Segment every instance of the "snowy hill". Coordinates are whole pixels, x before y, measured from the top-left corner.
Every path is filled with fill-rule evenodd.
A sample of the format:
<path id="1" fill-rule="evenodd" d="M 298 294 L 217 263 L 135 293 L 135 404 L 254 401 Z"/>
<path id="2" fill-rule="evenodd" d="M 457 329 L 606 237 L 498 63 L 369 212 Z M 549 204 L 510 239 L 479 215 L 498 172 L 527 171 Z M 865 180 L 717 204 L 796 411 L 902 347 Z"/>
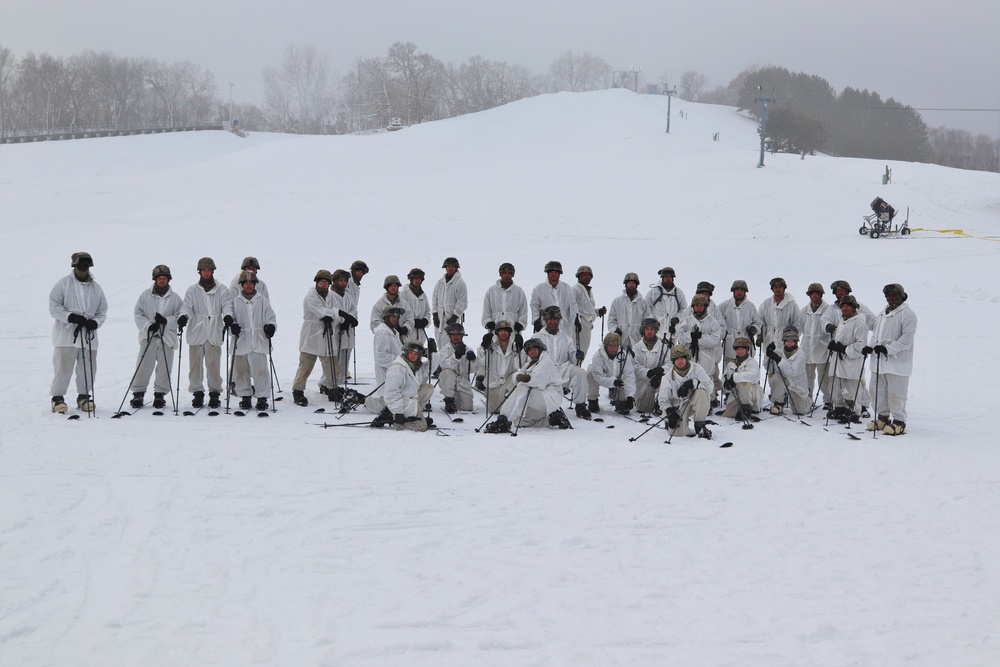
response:
<path id="1" fill-rule="evenodd" d="M 674 101 L 670 135 L 665 133 L 667 99 L 616 91 L 541 96 L 476 114 L 372 136 L 309 137 L 204 132 L 0 146 L 0 241 L 7 251 L 0 389 L 5 421 L 0 446 L 0 653 L 9 664 L 641 665 L 992 665 L 1000 661 L 1000 595 L 996 360 L 989 352 L 1000 317 L 1000 175 L 892 162 L 893 183 L 881 186 L 882 162 L 771 154 L 759 170 L 756 123 L 728 108 Z M 283 401 L 270 420 L 143 415 L 112 421 L 138 353 L 132 307 L 154 264 L 169 264 L 178 292 L 196 280 L 195 262 L 213 256 L 227 284 L 244 255 L 259 257 L 278 318 L 274 363 L 286 395 L 295 372 L 302 299 L 317 268 L 344 268 L 359 257 L 373 268 L 362 287 L 360 311 L 364 322 L 385 276 L 423 267 L 431 289 L 446 255 L 458 256 L 471 295 L 466 327 L 478 339 L 482 295 L 508 260 L 526 291 L 542 280 L 545 261 L 561 260 L 569 282 L 578 264 L 591 265 L 598 305 L 611 303 L 627 271 L 652 284 L 660 267 L 670 265 L 690 297 L 698 280 L 711 280 L 721 303 L 733 279 L 745 279 L 757 304 L 767 296 L 769 278 L 783 276 L 801 305 L 807 283 L 849 279 L 860 302 L 878 309 L 884 283 L 902 282 L 920 320 L 907 435 L 850 441 L 840 426 L 768 420 L 747 432 L 721 418 L 715 439 L 736 442 L 730 450 L 684 439 L 665 446 L 662 430 L 629 443 L 645 426 L 614 417 L 565 432 L 524 432 L 518 439 L 474 433 L 486 415 L 482 404 L 446 437 L 312 426 L 333 419 Z M 46 295 L 79 249 L 90 252 L 111 307 L 101 334 L 96 420 L 69 421 L 48 412 L 51 354 Z M 856 232 L 875 195 L 910 213 L 911 237 L 872 240 Z M 371 338 L 362 333 L 357 355 L 360 380 L 371 379 Z"/>

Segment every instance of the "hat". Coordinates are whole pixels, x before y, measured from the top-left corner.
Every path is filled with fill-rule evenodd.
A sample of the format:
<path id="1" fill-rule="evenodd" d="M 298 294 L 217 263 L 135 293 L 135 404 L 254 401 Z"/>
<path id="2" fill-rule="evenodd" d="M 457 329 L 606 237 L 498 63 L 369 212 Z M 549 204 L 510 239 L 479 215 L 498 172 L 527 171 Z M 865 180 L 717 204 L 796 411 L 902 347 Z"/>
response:
<path id="1" fill-rule="evenodd" d="M 71 266 L 76 267 L 82 263 L 89 267 L 94 265 L 93 260 L 90 254 L 86 252 L 76 252 L 71 255 Z"/>
<path id="2" fill-rule="evenodd" d="M 152 271 L 152 278 L 154 281 L 160 276 L 166 276 L 170 281 L 172 278 L 169 267 L 163 264 L 161 264 L 154 267 Z"/>
<path id="3" fill-rule="evenodd" d="M 691 354 L 689 346 L 684 344 L 675 344 L 670 350 L 670 357 L 671 361 L 681 357 L 690 358 Z"/>

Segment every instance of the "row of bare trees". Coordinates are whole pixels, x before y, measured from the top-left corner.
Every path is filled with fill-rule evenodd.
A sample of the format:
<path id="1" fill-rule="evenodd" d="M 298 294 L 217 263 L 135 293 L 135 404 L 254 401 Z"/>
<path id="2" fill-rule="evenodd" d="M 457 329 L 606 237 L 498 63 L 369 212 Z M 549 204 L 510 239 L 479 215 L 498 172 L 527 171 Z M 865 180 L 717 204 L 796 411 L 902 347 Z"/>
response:
<path id="1" fill-rule="evenodd" d="M 137 59 L 120 57 L 107 52 L 88 51 L 65 59 L 29 53 L 18 61 L 9 49 L 0 47 L 0 135 L 42 133 L 84 128 L 123 129 L 138 127 L 168 127 L 219 122 L 219 103 L 213 74 L 190 62 L 168 64 L 152 59 Z"/>

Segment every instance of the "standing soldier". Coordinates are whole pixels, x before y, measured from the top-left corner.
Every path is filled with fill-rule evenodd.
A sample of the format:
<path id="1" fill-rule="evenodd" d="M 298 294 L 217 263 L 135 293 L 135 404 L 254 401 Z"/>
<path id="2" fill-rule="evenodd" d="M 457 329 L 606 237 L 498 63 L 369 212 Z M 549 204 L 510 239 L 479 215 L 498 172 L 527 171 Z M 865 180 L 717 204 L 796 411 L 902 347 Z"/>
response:
<path id="1" fill-rule="evenodd" d="M 545 346 L 548 354 L 562 374 L 565 388 L 571 395 L 571 399 L 575 405 L 576 416 L 582 419 L 589 420 L 591 416 L 585 402 L 588 389 L 586 371 L 578 365 L 582 358 L 582 352 L 575 349 L 575 344 L 567 333 L 560 331 L 561 312 L 558 306 L 550 306 L 541 311 L 540 316 L 545 324 L 545 329 L 538 333 L 538 337 Z"/>
<path id="2" fill-rule="evenodd" d="M 889 284 L 884 287 L 883 292 L 888 305 L 876 318 L 871 340 L 874 344 L 869 352 L 875 352 L 874 365 L 872 371 L 872 383 L 875 388 L 877 403 L 873 406 L 877 419 L 868 425 L 869 430 L 880 430 L 889 435 L 899 435 L 905 432 L 907 416 L 906 408 L 909 379 L 912 373 L 913 347 L 918 318 L 905 302 L 908 296 L 900 284 Z"/>
<path id="3" fill-rule="evenodd" d="M 546 280 L 540 283 L 533 289 L 529 303 L 534 333 L 539 332 L 545 325 L 541 314 L 543 309 L 553 306 L 558 307 L 562 317 L 571 323 L 574 327 L 581 326 L 577 317 L 578 312 L 572 288 L 561 281 L 560 277 L 563 272 L 561 262 L 552 260 L 546 263 L 544 269 Z M 549 349 L 550 355 L 553 350 Z"/>
<path id="4" fill-rule="evenodd" d="M 712 407 L 717 407 L 720 403 L 714 394 L 722 389 L 719 373 L 719 368 L 723 354 L 721 349 L 723 332 L 718 320 L 709 313 L 709 298 L 700 292 L 692 298 L 691 307 L 682 312 L 674 342 L 688 345 L 691 359 L 704 369 L 713 380 L 714 388 L 711 394 Z"/>
<path id="5" fill-rule="evenodd" d="M 241 280 L 244 272 L 251 272 L 255 278 L 255 292 L 262 295 L 269 300 L 269 293 L 266 285 L 257 275 L 260 269 L 260 264 L 256 257 L 246 256 L 241 263 L 241 271 L 235 275 L 229 287 L 234 299 L 242 292 L 242 285 Z M 231 389 L 235 390 L 236 381 L 240 378 L 247 380 L 250 373 L 246 356 L 239 356 L 234 359 L 232 371 L 232 376 L 229 380 Z"/>
<path id="6" fill-rule="evenodd" d="M 137 367 L 130 389 L 133 395 L 131 406 L 135 408 L 142 407 L 145 392 L 155 368 L 153 408 L 161 409 L 166 405 L 164 395 L 170 391 L 170 372 L 174 350 L 178 343 L 177 329 L 179 316 L 183 303 L 182 299 L 170 288 L 169 283 L 172 278 L 169 267 L 161 264 L 152 269 L 153 286 L 141 292 L 134 309 L 134 319 L 139 331 L 139 351 L 137 359 Z"/>
<path id="7" fill-rule="evenodd" d="M 385 291 L 373 305 L 371 312 L 370 325 L 372 332 L 382 323 L 382 314 L 387 307 L 396 307 L 404 311 L 398 328 L 405 340 L 413 327 L 414 317 L 409 308 L 409 304 L 400 291 L 402 286 L 399 278 L 395 275 L 389 275 L 384 278 L 383 287 Z"/>
<path id="8" fill-rule="evenodd" d="M 459 260 L 454 257 L 447 257 L 441 267 L 445 269 L 444 275 L 440 278 L 435 287 L 432 300 L 433 314 L 433 321 L 437 338 L 446 337 L 445 325 L 464 322 L 464 314 L 468 306 L 468 298 L 467 287 L 461 274 Z"/>
<path id="9" fill-rule="evenodd" d="M 667 331 L 672 322 L 679 317 L 679 313 L 689 306 L 684 292 L 674 285 L 676 275 L 674 269 L 670 267 L 663 267 L 658 273 L 661 279 L 660 284 L 653 286 L 646 294 L 645 298 L 650 308 L 651 316 L 656 318 L 660 323 L 662 331 Z"/>
<path id="10" fill-rule="evenodd" d="M 54 320 L 52 333 L 54 374 L 51 386 L 51 408 L 54 413 L 67 413 L 67 406 L 64 396 L 74 372 L 76 376 L 77 398 L 77 408 L 91 413 L 96 408 L 91 396 L 96 375 L 96 361 L 98 342 L 96 331 L 105 321 L 108 306 L 103 290 L 89 271 L 94 264 L 91 255 L 85 252 L 72 253 L 71 260 L 72 273 L 58 280 L 49 294 L 49 312 Z"/>
<path id="11" fill-rule="evenodd" d="M 233 293 L 225 286 L 217 282 L 214 277 L 216 266 L 212 257 L 203 257 L 197 262 L 198 281 L 186 290 L 178 322 L 178 329 L 182 330 L 187 326 L 187 339 L 189 355 L 189 390 L 192 394 L 192 407 L 201 409 L 204 405 L 206 374 L 209 394 L 209 409 L 220 408 L 223 384 L 222 373 L 222 348 L 224 333 L 233 322 Z"/>
<path id="12" fill-rule="evenodd" d="M 271 393 L 271 383 L 269 361 L 270 341 L 276 331 L 276 317 L 268 298 L 256 290 L 259 280 L 253 271 L 244 271 L 239 275 L 240 292 L 233 299 L 234 324 L 230 328 L 231 334 L 235 336 L 234 351 L 234 363 L 241 360 L 248 370 L 248 374 L 236 377 L 236 394 L 241 397 L 240 408 L 246 410 L 251 408 L 253 395 L 257 397 L 256 407 L 257 411 L 266 411 L 268 407 L 268 397 Z"/>
<path id="13" fill-rule="evenodd" d="M 736 338 L 745 337 L 751 340 L 755 338 L 760 330 L 761 322 L 756 306 L 746 298 L 749 291 L 747 284 L 744 280 L 735 280 L 731 287 L 732 297 L 720 305 L 720 312 L 725 322 L 726 329 L 725 338 L 731 342 L 723 347 L 726 364 L 736 358 L 736 348 L 731 344 Z"/>
<path id="14" fill-rule="evenodd" d="M 593 278 L 593 271 L 589 266 L 583 265 L 578 268 L 576 275 L 577 283 L 572 288 L 580 320 L 581 327 L 578 333 L 579 340 L 578 347 L 586 357 L 591 341 L 595 320 L 599 317 L 603 317 L 608 310 L 604 307 L 597 308 L 590 284 Z"/>
<path id="15" fill-rule="evenodd" d="M 811 283 L 807 289 L 808 302 L 802 309 L 802 327 L 800 347 L 804 357 L 808 391 L 810 397 L 816 396 L 817 381 L 827 410 L 832 406 L 831 385 L 828 367 L 832 352 L 827 347 L 832 335 L 836 331 L 838 316 L 836 307 L 824 300 L 824 289 L 820 283 Z"/>
<path id="16" fill-rule="evenodd" d="M 354 353 L 356 344 L 356 328 L 359 314 L 358 307 L 360 296 L 360 288 L 362 280 L 369 271 L 368 265 L 363 260 L 355 260 L 350 266 L 350 275 L 345 288 L 344 301 L 345 305 L 344 310 L 351 314 L 355 321 L 355 325 L 348 327 L 343 337 L 340 354 L 341 380 L 346 383 L 346 379 L 350 378 L 349 364 Z"/>
<path id="17" fill-rule="evenodd" d="M 299 362 L 292 387 L 294 404 L 307 407 L 308 401 L 304 394 L 308 379 L 318 357 L 323 373 L 323 386 L 330 401 L 334 401 L 342 398 L 342 391 L 335 391 L 339 386 L 338 374 L 339 326 L 350 315 L 339 308 L 330 287 L 333 281 L 333 275 L 328 270 L 318 270 L 314 278 L 314 287 L 308 290 L 303 301 L 303 323 L 300 330 L 299 349 Z"/>
<path id="18" fill-rule="evenodd" d="M 829 416 L 843 423 L 860 423 L 860 401 L 855 401 L 859 395 L 865 356 L 868 329 L 864 317 L 859 311 L 857 302 L 853 296 L 847 295 L 840 300 L 841 319 L 828 347 L 834 354 L 829 371 L 831 375 L 834 389 L 834 407 Z"/>
<path id="19" fill-rule="evenodd" d="M 632 347 L 642 338 L 641 325 L 645 318 L 652 316 L 648 302 L 639 294 L 638 289 L 640 282 L 637 273 L 627 273 L 623 280 L 624 292 L 613 300 L 608 315 L 608 325 L 610 330 L 619 334 L 626 349 Z"/>
<path id="20" fill-rule="evenodd" d="M 400 290 L 400 295 L 403 299 L 405 307 L 413 327 L 408 332 L 410 339 L 425 346 L 429 338 L 427 331 L 431 316 L 431 308 L 429 296 L 423 289 L 422 285 L 425 279 L 425 272 L 419 268 L 412 268 L 407 275 L 408 284 Z"/>
<path id="21" fill-rule="evenodd" d="M 488 331 L 483 337 L 483 346 L 487 345 L 492 338 L 497 322 L 506 321 L 512 325 L 516 336 L 515 340 L 523 345 L 521 334 L 528 322 L 528 304 L 526 296 L 522 288 L 514 283 L 515 268 L 510 262 L 503 262 L 499 268 L 499 280 L 488 288 L 484 297 L 482 312 L 482 325 Z"/>

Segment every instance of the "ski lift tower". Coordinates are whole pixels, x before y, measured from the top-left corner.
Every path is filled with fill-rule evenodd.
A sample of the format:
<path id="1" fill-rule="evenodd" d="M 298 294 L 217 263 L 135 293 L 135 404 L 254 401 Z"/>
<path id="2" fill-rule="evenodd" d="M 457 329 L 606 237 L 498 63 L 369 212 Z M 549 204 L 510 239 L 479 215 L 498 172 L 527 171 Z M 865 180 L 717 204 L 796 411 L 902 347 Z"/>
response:
<path id="1" fill-rule="evenodd" d="M 670 132 L 671 107 L 672 97 L 677 94 L 676 86 L 672 89 L 665 90 L 665 93 L 668 97 L 668 109 L 667 118 L 666 133 Z"/>

